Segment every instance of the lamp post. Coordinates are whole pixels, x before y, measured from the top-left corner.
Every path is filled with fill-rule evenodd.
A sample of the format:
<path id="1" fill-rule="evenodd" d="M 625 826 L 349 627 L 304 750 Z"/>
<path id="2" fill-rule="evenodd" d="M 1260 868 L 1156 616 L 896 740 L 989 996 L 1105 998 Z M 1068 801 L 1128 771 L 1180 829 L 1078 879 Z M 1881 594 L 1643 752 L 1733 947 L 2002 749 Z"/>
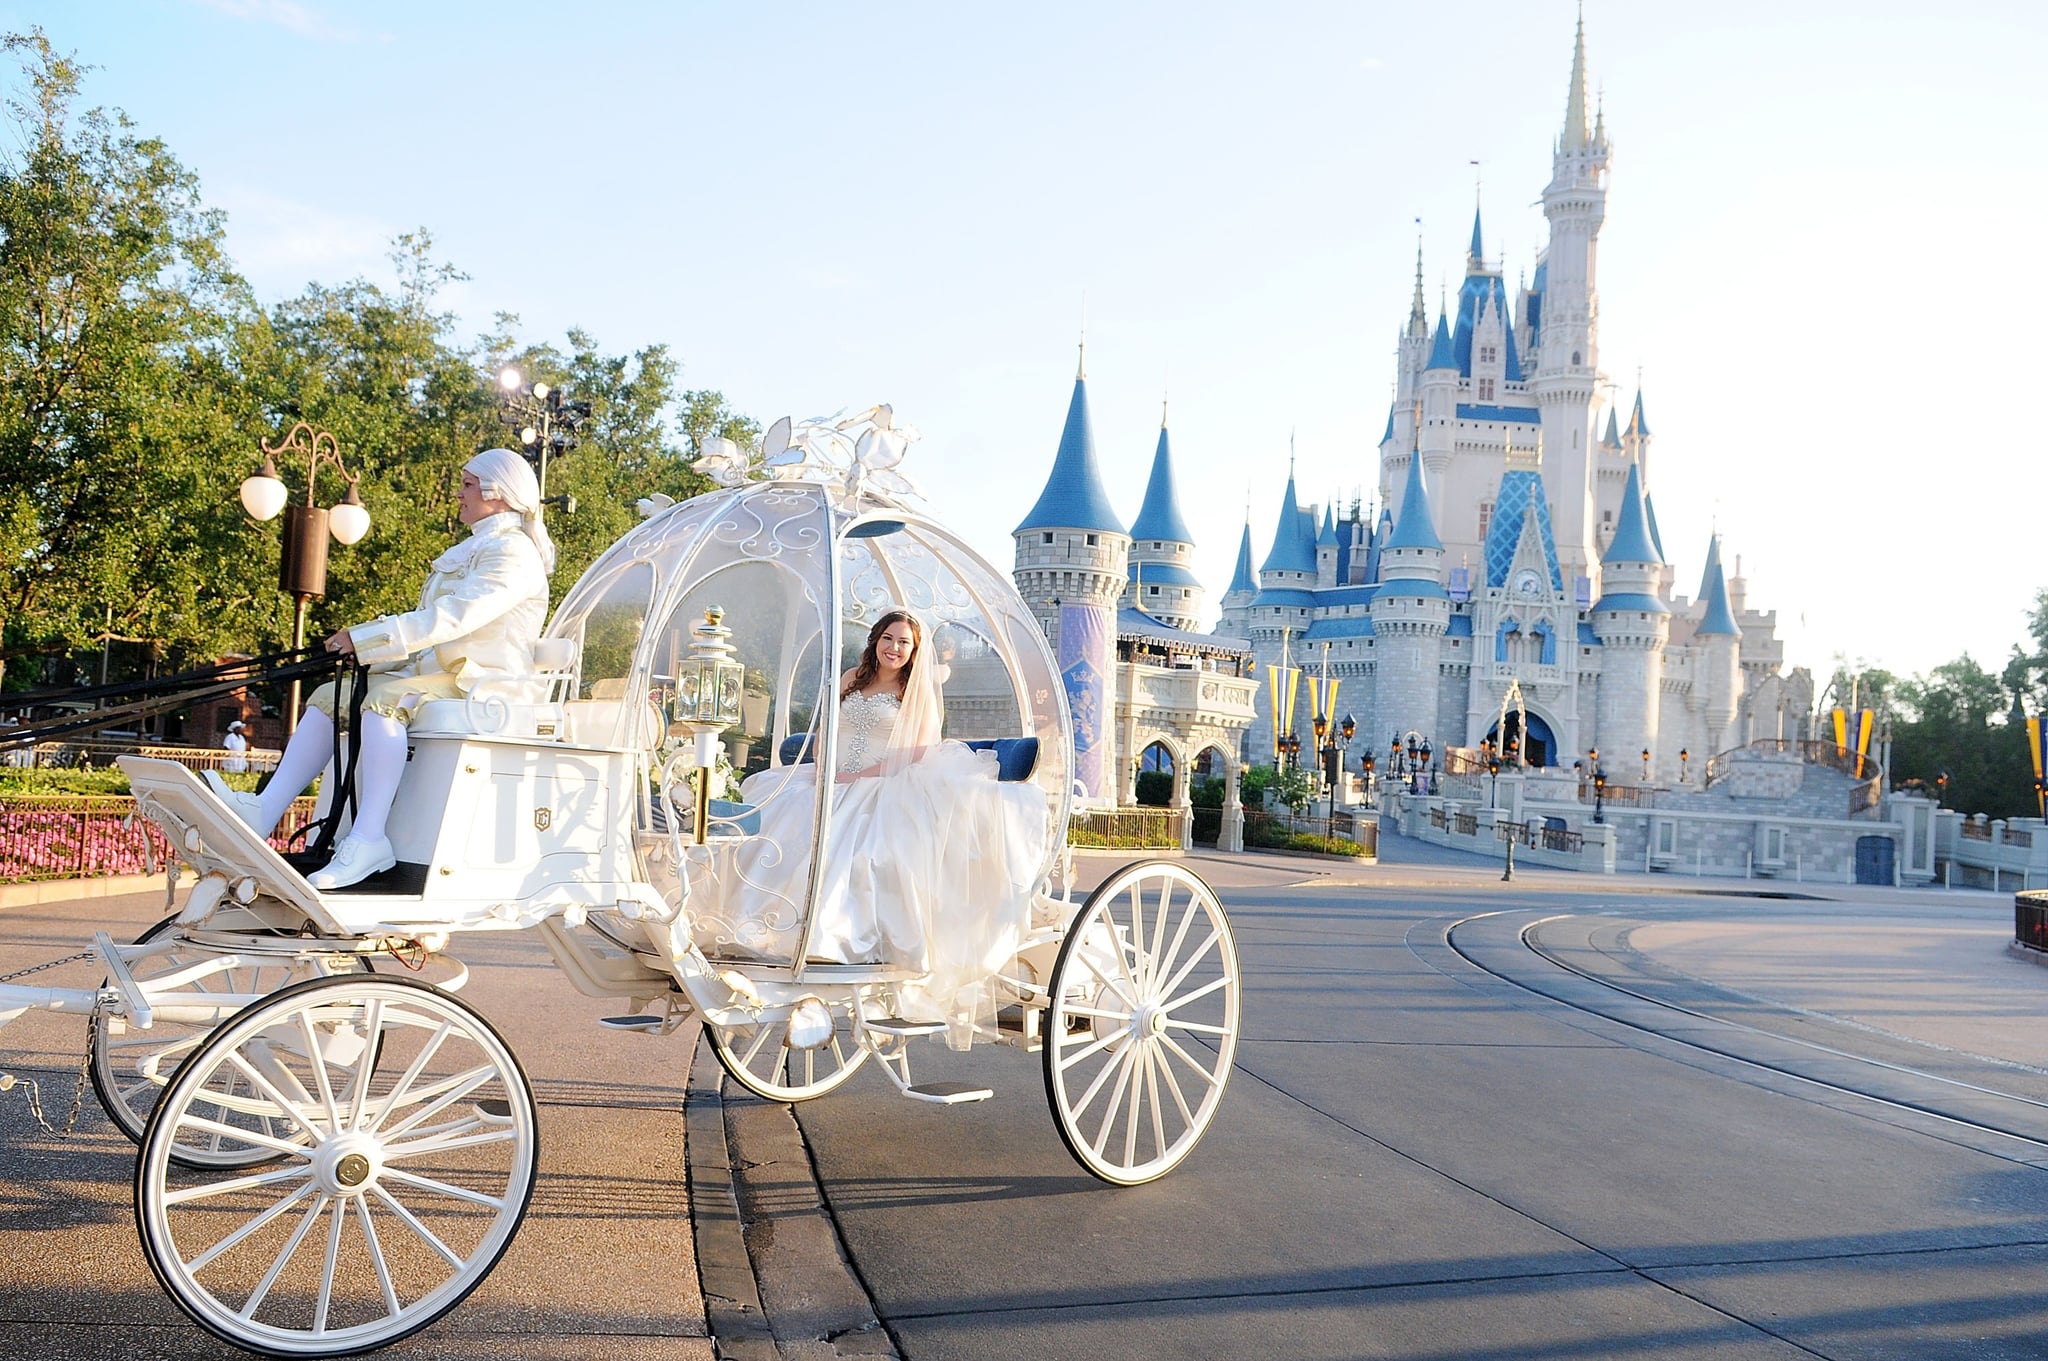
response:
<path id="1" fill-rule="evenodd" d="M 1681 767 L 1681 785 L 1686 785 L 1688 778 L 1689 749 L 1682 747 L 1679 756 Z"/>
<path id="2" fill-rule="evenodd" d="M 1651 751 L 1647 747 L 1642 750 L 1641 755 L 1643 766 L 1643 786 L 1648 786 L 1650 782 Z"/>
<path id="3" fill-rule="evenodd" d="M 1318 763 L 1319 781 L 1325 772 L 1326 762 L 1322 754 L 1326 748 L 1326 737 L 1330 730 L 1329 721 L 1323 713 L 1319 712 L 1313 716 L 1312 724 Z M 1331 791 L 1325 790 L 1326 795 Z"/>
<path id="4" fill-rule="evenodd" d="M 1604 793 L 1606 778 L 1603 771 L 1596 766 L 1593 775 L 1593 783 L 1596 797 L 1594 823 L 1599 824 L 1604 824 Z"/>
<path id="5" fill-rule="evenodd" d="M 579 444 L 579 427 L 592 416 L 591 402 L 567 400 L 561 389 L 539 381 L 528 383 L 517 367 L 508 365 L 499 374 L 501 421 L 517 431 L 523 456 L 536 465 L 538 485 L 544 502 L 574 514 L 576 506 L 572 495 L 549 499 L 546 492 L 549 462 L 568 455 Z"/>
<path id="6" fill-rule="evenodd" d="M 1341 721 L 1337 729 L 1342 739 L 1342 750 L 1338 749 L 1334 736 L 1331 749 L 1327 757 L 1329 779 L 1334 787 L 1343 773 L 1343 759 L 1356 733 L 1356 725 L 1354 720 L 1348 713 Z"/>
<path id="7" fill-rule="evenodd" d="M 350 473 L 343 462 L 334 435 L 298 421 L 278 445 L 258 441 L 265 458 L 260 470 L 242 482 L 238 495 L 245 510 L 254 520 L 267 521 L 284 512 L 279 588 L 295 598 L 293 651 L 304 649 L 309 600 L 325 594 L 328 534 L 346 546 L 360 541 L 370 529 L 370 516 L 357 494 L 357 474 Z M 285 455 L 301 455 L 308 461 L 304 504 L 290 503 L 290 491 L 278 474 L 276 459 Z M 348 485 L 342 501 L 325 510 L 315 504 L 320 467 L 330 462 Z M 300 704 L 300 680 L 290 681 L 286 724 L 288 733 L 295 730 Z"/>
<path id="8" fill-rule="evenodd" d="M 1374 779 L 1375 771 L 1375 758 L 1369 749 L 1361 758 L 1361 768 L 1364 784 L 1364 796 L 1367 807 L 1376 807 Z"/>
<path id="9" fill-rule="evenodd" d="M 1428 795 L 1437 792 L 1437 786 L 1433 761 L 1434 750 L 1426 738 L 1421 744 L 1420 755 L 1422 763 L 1423 792 Z"/>

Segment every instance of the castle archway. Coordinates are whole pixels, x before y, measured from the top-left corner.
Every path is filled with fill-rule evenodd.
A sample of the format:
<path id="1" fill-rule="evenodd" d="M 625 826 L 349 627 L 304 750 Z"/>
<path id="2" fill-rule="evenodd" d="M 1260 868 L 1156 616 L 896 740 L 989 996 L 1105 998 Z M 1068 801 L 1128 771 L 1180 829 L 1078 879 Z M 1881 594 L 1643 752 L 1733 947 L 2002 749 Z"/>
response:
<path id="1" fill-rule="evenodd" d="M 1557 740 L 1549 722 L 1532 706 L 1527 711 L 1527 733 L 1522 730 L 1523 710 L 1510 706 L 1504 722 L 1496 721 L 1485 735 L 1493 740 L 1496 750 L 1506 754 L 1512 742 L 1519 745 L 1524 763 L 1530 766 L 1551 766 L 1558 763 L 1559 751 Z"/>

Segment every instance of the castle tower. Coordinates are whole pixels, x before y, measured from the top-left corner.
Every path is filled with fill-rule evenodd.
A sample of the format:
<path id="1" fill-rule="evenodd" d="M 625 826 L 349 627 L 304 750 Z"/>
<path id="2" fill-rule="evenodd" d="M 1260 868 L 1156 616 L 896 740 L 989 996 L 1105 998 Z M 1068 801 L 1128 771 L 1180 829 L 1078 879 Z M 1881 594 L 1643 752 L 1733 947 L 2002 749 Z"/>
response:
<path id="1" fill-rule="evenodd" d="M 1553 507 L 1556 542 L 1566 574 L 1591 576 L 1598 552 L 1593 448 L 1592 409 L 1599 382 L 1597 339 L 1596 241 L 1604 220 L 1610 148 L 1602 121 L 1589 129 L 1583 19 L 1578 25 L 1563 128 L 1554 149 L 1552 179 L 1541 196 L 1550 236 L 1543 263 L 1537 357 L 1529 388 L 1541 412 L 1546 486 Z"/>
<path id="2" fill-rule="evenodd" d="M 1325 506 L 1323 513 L 1322 523 L 1316 542 L 1317 583 L 1318 589 L 1326 589 L 1339 585 L 1338 572 L 1340 548 L 1333 506 Z"/>
<path id="3" fill-rule="evenodd" d="M 1316 535 L 1313 520 L 1300 506 L 1291 469 L 1280 506 L 1273 542 L 1259 572 L 1259 586 L 1247 612 L 1247 634 L 1257 662 L 1267 667 L 1296 652 L 1316 606 Z M 1262 711 L 1246 731 L 1247 759 L 1271 761 L 1276 735 L 1276 715 Z M 1270 699 L 1262 693 L 1254 703 L 1270 710 Z"/>
<path id="4" fill-rule="evenodd" d="M 1596 743 L 1606 751 L 1601 764 L 1611 772 L 1634 772 L 1643 750 L 1651 751 L 1653 762 L 1661 762 L 1658 743 L 1664 650 L 1669 638 L 1670 610 L 1657 593 L 1664 566 L 1650 536 L 1638 468 L 1630 466 L 1616 531 L 1600 564 L 1602 593 L 1591 609 L 1591 622 L 1604 650 L 1596 707 Z"/>
<path id="5" fill-rule="evenodd" d="M 1382 440 L 1383 456 L 1389 449 L 1412 448 L 1415 437 L 1412 418 L 1420 393 L 1421 377 L 1429 358 L 1431 339 L 1423 287 L 1423 261 L 1422 244 L 1418 238 L 1414 287 L 1410 314 L 1398 340 L 1396 394 L 1390 410 L 1387 433 Z"/>
<path id="6" fill-rule="evenodd" d="M 1410 446 L 1424 463 L 1430 482 L 1443 486 L 1455 443 L 1456 409 L 1460 374 L 1451 330 L 1446 315 L 1441 310 L 1430 355 L 1422 377 L 1419 428 L 1419 439 Z M 1392 504 L 1391 485 L 1382 485 L 1382 501 Z M 1383 474 L 1383 481 L 1388 480 L 1390 471 Z"/>
<path id="7" fill-rule="evenodd" d="M 1091 799 L 1113 799 L 1117 786 L 1117 765 L 1113 759 L 1114 675 L 1117 606 L 1127 587 L 1130 543 L 1104 489 L 1094 450 L 1083 369 L 1077 375 L 1052 472 L 1038 501 L 1012 534 L 1017 546 L 1012 578 L 1053 642 L 1065 684 L 1074 728 L 1076 778 Z"/>
<path id="8" fill-rule="evenodd" d="M 1646 482 L 1648 475 L 1647 461 L 1651 442 L 1651 434 L 1644 415 L 1642 391 L 1638 388 L 1630 419 L 1622 438 L 1624 452 L 1643 472 Z"/>
<path id="9" fill-rule="evenodd" d="M 1706 612 L 1693 637 L 1702 658 L 1696 673 L 1705 683 L 1704 712 L 1711 755 L 1740 745 L 1734 728 L 1742 700 L 1743 680 L 1740 658 L 1741 633 L 1731 609 L 1720 557 L 1720 540 L 1718 534 L 1712 538 L 1699 595 L 1706 605 Z"/>
<path id="10" fill-rule="evenodd" d="M 1249 517 L 1242 531 L 1232 580 L 1220 600 L 1221 616 L 1216 633 L 1250 639 L 1249 610 L 1258 589 L 1253 570 Z"/>
<path id="11" fill-rule="evenodd" d="M 1131 530 L 1130 587 L 1123 602 L 1175 628 L 1193 631 L 1199 622 L 1204 601 L 1202 587 L 1190 568 L 1194 544 L 1178 503 L 1165 410 L 1145 497 Z"/>
<path id="12" fill-rule="evenodd" d="M 1411 457 L 1394 531 L 1380 552 L 1380 587 L 1369 605 L 1375 642 L 1374 744 L 1385 734 L 1397 736 L 1413 729 L 1442 747 L 1443 735 L 1438 728 L 1442 639 L 1449 622 L 1450 599 L 1443 585 L 1444 549 L 1436 530 L 1421 457 Z"/>

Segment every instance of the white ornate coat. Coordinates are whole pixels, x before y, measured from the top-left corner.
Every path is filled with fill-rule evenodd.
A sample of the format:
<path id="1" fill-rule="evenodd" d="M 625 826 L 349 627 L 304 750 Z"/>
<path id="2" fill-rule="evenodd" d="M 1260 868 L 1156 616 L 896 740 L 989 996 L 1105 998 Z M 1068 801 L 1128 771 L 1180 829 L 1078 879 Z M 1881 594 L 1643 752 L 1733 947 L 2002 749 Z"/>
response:
<path id="1" fill-rule="evenodd" d="M 415 611 L 382 617 L 349 629 L 358 658 L 385 675 L 452 673 L 465 694 L 482 682 L 531 676 L 533 647 L 545 625 L 548 606 L 548 576 L 539 552 L 523 530 L 520 514 L 506 511 L 476 521 L 470 537 L 436 558 Z"/>

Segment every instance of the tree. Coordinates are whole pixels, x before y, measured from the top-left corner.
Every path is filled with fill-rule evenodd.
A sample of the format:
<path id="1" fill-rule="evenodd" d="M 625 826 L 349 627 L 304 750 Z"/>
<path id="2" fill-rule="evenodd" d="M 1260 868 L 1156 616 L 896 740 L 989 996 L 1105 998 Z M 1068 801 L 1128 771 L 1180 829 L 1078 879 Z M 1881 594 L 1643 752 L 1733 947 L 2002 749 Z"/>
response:
<path id="1" fill-rule="evenodd" d="M 1892 773 L 1895 784 L 1916 781 L 1933 788 L 1947 775 L 1947 801 L 1954 806 L 1999 817 L 2031 816 L 2037 808 L 2023 726 L 2016 731 L 2009 719 L 2006 684 L 1966 654 L 1928 674 L 1901 683 L 1893 733 Z"/>
<path id="2" fill-rule="evenodd" d="M 219 559 L 239 513 L 211 498 L 213 461 L 233 426 L 217 386 L 235 323 L 248 309 L 247 289 L 221 253 L 222 220 L 200 205 L 196 180 L 159 141 L 138 136 L 125 117 L 96 109 L 75 117 L 72 108 L 85 67 L 54 52 L 40 29 L 0 39 L 19 66 L 25 93 L 6 101 L 15 150 L 0 157 L 0 679 L 9 659 L 94 647 L 111 638 L 220 642 L 223 630 L 200 601 L 206 566 Z"/>

